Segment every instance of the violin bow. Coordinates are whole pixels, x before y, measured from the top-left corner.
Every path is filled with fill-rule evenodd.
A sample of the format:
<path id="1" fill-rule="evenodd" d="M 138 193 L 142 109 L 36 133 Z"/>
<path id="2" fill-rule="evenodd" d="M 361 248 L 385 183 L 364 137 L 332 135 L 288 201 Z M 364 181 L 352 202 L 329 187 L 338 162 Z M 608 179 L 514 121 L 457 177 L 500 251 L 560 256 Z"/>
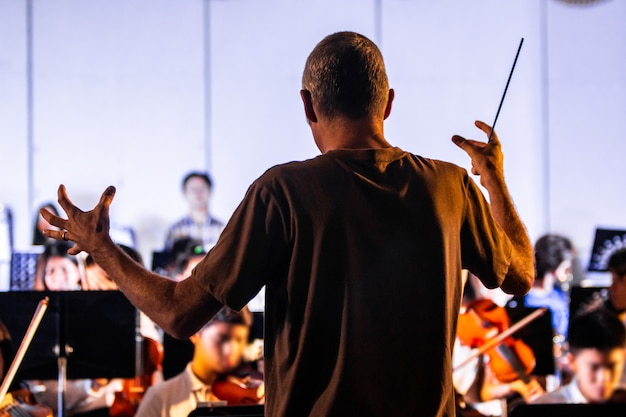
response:
<path id="1" fill-rule="evenodd" d="M 506 338 L 516 332 L 544 314 L 547 310 L 547 308 L 539 308 L 502 332 L 488 340 L 479 348 L 471 354 L 464 360 L 453 368 L 452 371 L 454 372 L 465 366 L 475 358 L 492 348 L 501 342 Z"/>
<path id="2" fill-rule="evenodd" d="M 492 125 L 488 140 L 489 142 L 492 140 L 493 132 L 495 131 L 495 127 L 502 105 L 510 83 L 511 78 L 515 68 L 516 64 L 518 58 L 523 44 L 524 38 L 521 38 L 521 40 L 511 69 L 508 78 L 504 91 L 495 116 L 494 121 Z"/>
<path id="3" fill-rule="evenodd" d="M 46 297 L 39 302 L 25 335 L 7 373 L 3 382 L 0 386 L 0 401 L 1 403 L 8 391 L 8 389 L 13 380 L 17 371 L 30 344 L 48 306 L 49 301 L 49 297 Z"/>

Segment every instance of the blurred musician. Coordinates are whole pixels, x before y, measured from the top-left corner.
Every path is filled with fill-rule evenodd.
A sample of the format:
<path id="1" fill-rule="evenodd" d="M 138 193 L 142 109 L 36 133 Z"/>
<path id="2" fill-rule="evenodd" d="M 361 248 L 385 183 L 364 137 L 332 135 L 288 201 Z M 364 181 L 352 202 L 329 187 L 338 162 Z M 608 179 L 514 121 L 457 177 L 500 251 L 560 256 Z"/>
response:
<path id="1" fill-rule="evenodd" d="M 561 291 L 559 283 L 568 282 L 572 279 L 572 270 L 574 254 L 573 245 L 569 239 L 560 235 L 548 234 L 539 238 L 534 246 L 536 274 L 535 281 L 530 291 L 523 297 L 525 306 L 532 307 L 548 307 L 552 314 L 553 324 L 556 334 L 563 341 L 567 336 L 567 328 L 569 320 L 569 304 L 568 295 Z"/>
<path id="2" fill-rule="evenodd" d="M 453 353 L 453 380 L 456 390 L 462 397 L 464 402 L 483 415 L 492 416 L 507 416 L 507 403 L 515 398 L 519 401 L 530 402 L 545 392 L 535 377 L 531 376 L 527 377 L 521 375 L 512 380 L 504 382 L 498 379 L 498 373 L 493 369 L 488 352 L 481 354 L 465 365 L 456 369 L 458 365 L 462 363 L 475 352 L 476 348 L 462 342 L 463 338 L 459 337 L 459 333 L 468 330 L 459 328 L 457 332 L 457 337 Z M 476 294 L 481 293 L 481 282 L 474 276 L 464 271 L 463 276 L 466 281 L 464 287 L 461 311 L 461 315 L 472 314 L 468 309 L 472 301 L 476 301 Z M 459 327 L 463 327 L 465 322 L 460 320 Z M 464 416 L 463 411 L 459 410 L 459 415 Z M 505 312 L 502 307 L 493 307 L 501 309 Z M 488 336 L 494 337 L 498 333 Z M 485 323 L 477 323 L 481 325 Z"/>
<path id="3" fill-rule="evenodd" d="M 114 396 L 107 401 L 110 417 L 133 417 L 145 393 L 146 389 L 154 383 L 162 380 L 161 371 L 161 365 L 163 357 L 162 340 L 161 332 L 153 322 L 143 313 L 139 311 L 139 331 L 144 340 L 138 340 L 137 351 L 141 356 L 137 358 L 136 374 L 134 378 L 122 380 L 114 380 L 110 381 L 104 380 L 99 381 L 102 385 L 115 387 Z M 93 259 L 89 254 L 85 259 L 85 266 L 83 288 L 87 290 L 118 290 L 117 285 Z M 117 244 L 131 259 L 143 266 L 143 260 L 140 254 L 134 249 L 125 245 Z"/>
<path id="4" fill-rule="evenodd" d="M 83 278 L 78 258 L 67 253 L 71 245 L 64 241 L 59 241 L 46 244 L 43 253 L 38 257 L 33 290 L 66 291 L 80 290 Z"/>
<path id="5" fill-rule="evenodd" d="M 614 252 L 609 259 L 607 266 L 611 274 L 612 280 L 609 293 L 608 307 L 619 315 L 622 321 L 626 320 L 626 248 L 622 248 Z"/>
<path id="6" fill-rule="evenodd" d="M 219 402 L 223 404 L 259 403 L 263 401 L 264 391 L 262 376 L 247 367 L 240 367 L 248 339 L 252 316 L 247 307 L 238 312 L 224 307 L 204 326 L 190 338 L 194 346 L 193 358 L 182 373 L 172 378 L 149 388 L 139 407 L 136 417 L 186 417 L 202 402 Z"/>
<path id="7" fill-rule="evenodd" d="M 614 252 L 609 259 L 607 266 L 611 274 L 612 280 L 609 292 L 609 299 L 606 304 L 608 309 L 616 313 L 623 323 L 626 323 L 626 248 L 622 248 Z M 619 387 L 622 392 L 626 392 L 626 368 L 623 372 Z"/>
<path id="8" fill-rule="evenodd" d="M 34 397 L 26 385 L 13 383 L 8 395 L 4 398 L 0 398 L 0 417 L 52 417 L 52 411 L 50 408 L 40 405 L 35 402 Z M 13 344 L 8 330 L 4 324 L 0 321 L 0 381 L 4 382 L 5 373 L 12 363 L 14 355 Z"/>
<path id="9" fill-rule="evenodd" d="M 48 245 L 40 257 L 38 263 L 34 289 L 39 290 L 60 291 L 83 290 L 116 290 L 117 286 L 106 275 L 102 269 L 87 257 L 84 266 L 78 258 L 66 253 L 71 245 L 64 241 L 59 241 Z M 124 379 L 74 379 L 67 381 L 64 396 L 67 415 L 85 417 L 109 417 L 110 409 L 124 388 Z M 58 384 L 57 380 L 35 380 L 28 382 L 38 401 L 57 412 Z M 157 349 L 160 349 L 160 335 L 156 327 L 145 315 L 140 315 L 141 334 L 156 341 Z M 137 262 L 141 263 L 141 257 L 134 249 L 120 245 L 123 250 Z"/>
<path id="10" fill-rule="evenodd" d="M 624 364 L 626 343 L 626 330 L 615 314 L 603 309 L 597 309 L 580 314 L 573 318 L 569 330 L 569 350 L 567 357 L 575 374 L 570 382 L 556 390 L 539 397 L 533 403 L 600 403 L 608 401 L 618 387 Z"/>

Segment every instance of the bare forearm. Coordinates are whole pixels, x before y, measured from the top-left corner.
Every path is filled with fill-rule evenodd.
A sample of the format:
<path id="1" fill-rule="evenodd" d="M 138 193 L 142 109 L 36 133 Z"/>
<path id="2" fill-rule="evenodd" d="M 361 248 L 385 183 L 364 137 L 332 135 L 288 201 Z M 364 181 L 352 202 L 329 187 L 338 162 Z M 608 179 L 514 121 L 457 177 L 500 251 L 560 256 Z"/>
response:
<path id="1" fill-rule="evenodd" d="M 197 331 L 211 316 L 221 308 L 221 304 L 211 296 L 193 280 L 189 279 L 179 283 L 149 271 L 132 259 L 111 241 L 106 241 L 96 250 L 91 253 L 94 259 L 118 285 L 120 289 L 131 302 L 168 333 L 176 337 L 185 338 Z"/>
<path id="2" fill-rule="evenodd" d="M 492 212 L 495 219 L 504 231 L 511 242 L 513 247 L 511 264 L 507 275 L 501 287 L 503 291 L 513 294 L 524 294 L 529 291 L 534 280 L 533 248 L 525 227 L 518 214 L 511 198 L 504 180 L 501 178 L 494 180 L 491 184 L 486 187 L 490 197 L 490 203 Z"/>

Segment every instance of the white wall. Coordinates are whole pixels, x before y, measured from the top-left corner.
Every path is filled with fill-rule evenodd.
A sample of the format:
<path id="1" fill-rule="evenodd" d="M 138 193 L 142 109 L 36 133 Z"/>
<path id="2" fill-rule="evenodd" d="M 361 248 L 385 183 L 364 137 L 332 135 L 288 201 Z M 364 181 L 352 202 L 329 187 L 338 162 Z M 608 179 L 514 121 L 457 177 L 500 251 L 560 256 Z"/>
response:
<path id="1" fill-rule="evenodd" d="M 626 127 L 626 2 L 606 1 L 595 7 L 574 7 L 555 2 L 548 2 L 548 36 L 550 101 L 549 160 L 549 216 L 551 228 L 558 232 L 570 235 L 584 256 L 589 256 L 596 226 L 626 230 L 626 195 L 623 184 L 626 149 L 626 142 L 623 137 Z"/>
<path id="2" fill-rule="evenodd" d="M 526 39 L 497 125 L 505 152 L 506 174 L 513 196 L 534 240 L 549 230 L 571 235 L 583 258 L 587 256 L 596 225 L 626 228 L 622 207 L 626 201 L 618 180 L 626 143 L 617 136 L 626 123 L 622 114 L 626 106 L 626 3 L 613 0 L 585 6 L 568 5 L 556 0 L 499 1 L 321 0 L 302 1 L 276 0 L 33 0 L 33 75 L 32 148 L 28 140 L 26 2 L 18 0 L 0 0 L 0 200 L 14 208 L 17 248 L 30 244 L 33 210 L 41 201 L 55 199 L 57 185 L 64 182 L 77 205 L 90 209 L 106 185 L 115 184 L 119 190 L 111 211 L 114 224 L 134 226 L 144 256 L 161 246 L 166 226 L 186 211 L 179 189 L 180 178 L 190 169 L 209 168 L 215 179 L 214 213 L 226 220 L 252 181 L 271 165 L 317 155 L 298 97 L 301 73 L 307 54 L 324 35 L 340 30 L 357 30 L 377 41 L 383 50 L 396 101 L 385 131 L 391 142 L 413 152 L 469 166 L 467 157 L 449 141 L 453 133 L 482 138 L 472 120 L 493 121 L 520 38 Z M 29 154 L 34 162 L 32 172 L 28 166 Z"/>

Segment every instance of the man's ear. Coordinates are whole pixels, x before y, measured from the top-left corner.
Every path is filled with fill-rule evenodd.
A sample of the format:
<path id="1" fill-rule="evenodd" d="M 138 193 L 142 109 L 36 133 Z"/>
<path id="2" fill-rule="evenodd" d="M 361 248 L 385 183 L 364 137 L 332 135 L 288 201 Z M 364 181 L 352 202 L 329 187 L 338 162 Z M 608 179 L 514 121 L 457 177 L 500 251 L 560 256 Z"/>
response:
<path id="1" fill-rule="evenodd" d="M 387 104 L 386 105 L 384 116 L 384 119 L 387 119 L 389 116 L 391 112 L 392 107 L 392 103 L 395 96 L 395 93 L 393 89 L 390 89 L 389 91 Z"/>
<path id="2" fill-rule="evenodd" d="M 300 93 L 304 106 L 305 113 L 307 118 L 310 122 L 317 122 L 317 117 L 313 107 L 311 94 L 308 90 L 302 89 Z"/>

